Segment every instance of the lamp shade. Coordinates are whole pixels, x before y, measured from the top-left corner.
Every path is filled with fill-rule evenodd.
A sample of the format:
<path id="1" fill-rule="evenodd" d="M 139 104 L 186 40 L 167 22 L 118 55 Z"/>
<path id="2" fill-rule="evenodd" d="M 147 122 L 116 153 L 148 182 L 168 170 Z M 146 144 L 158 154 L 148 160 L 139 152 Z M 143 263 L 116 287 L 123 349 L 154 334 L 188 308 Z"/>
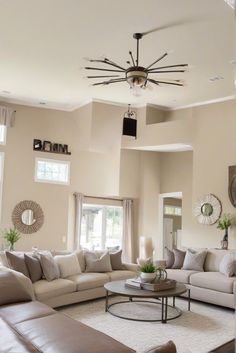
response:
<path id="1" fill-rule="evenodd" d="M 123 130 L 122 134 L 127 136 L 131 136 L 136 138 L 137 130 L 137 121 L 136 119 L 128 118 L 124 117 L 123 120 Z"/>

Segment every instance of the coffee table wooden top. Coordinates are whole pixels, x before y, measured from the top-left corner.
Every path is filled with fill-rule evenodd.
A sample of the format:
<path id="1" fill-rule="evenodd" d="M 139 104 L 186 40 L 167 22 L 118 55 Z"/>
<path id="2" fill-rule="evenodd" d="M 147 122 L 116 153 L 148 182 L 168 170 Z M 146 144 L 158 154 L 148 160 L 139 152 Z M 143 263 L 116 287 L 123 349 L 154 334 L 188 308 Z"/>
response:
<path id="1" fill-rule="evenodd" d="M 125 286 L 125 280 L 121 280 L 119 281 L 112 281 L 105 284 L 104 287 L 106 290 L 114 294 L 115 294 L 128 297 L 147 298 L 173 297 L 180 295 L 186 292 L 187 290 L 186 286 L 185 285 L 180 283 L 176 283 L 176 287 L 172 289 L 160 291 L 155 292 L 137 288 L 138 289 Z"/>

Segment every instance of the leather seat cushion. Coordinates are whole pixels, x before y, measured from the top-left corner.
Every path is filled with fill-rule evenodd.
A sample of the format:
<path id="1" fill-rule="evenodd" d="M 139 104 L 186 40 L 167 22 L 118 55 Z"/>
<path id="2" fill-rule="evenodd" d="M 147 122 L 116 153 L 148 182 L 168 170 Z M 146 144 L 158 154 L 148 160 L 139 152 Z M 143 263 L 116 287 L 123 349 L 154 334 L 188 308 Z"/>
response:
<path id="1" fill-rule="evenodd" d="M 52 281 L 42 280 L 38 281 L 34 283 L 33 284 L 34 289 L 36 297 L 39 301 L 58 296 L 69 293 L 75 292 L 76 290 L 76 284 L 73 282 L 67 279 L 57 279 Z"/>
<path id="2" fill-rule="evenodd" d="M 125 346 L 119 342 L 108 336 L 83 324 L 68 317 L 67 316 L 55 313 L 55 314 L 40 318 L 23 322 L 16 325 L 16 329 L 44 353 L 63 353 L 67 352 L 72 353 L 112 353 L 135 353 L 133 350 Z"/>
<path id="3" fill-rule="evenodd" d="M 31 343 L 26 341 L 19 335 L 13 330 L 11 328 L 4 320 L 0 318 L 0 333 L 1 331 L 0 338 L 0 351 L 3 352 L 7 352 L 11 353 L 22 352 L 26 353 L 41 352 L 35 348 Z"/>
<path id="4" fill-rule="evenodd" d="M 167 269 L 168 278 L 171 279 L 176 280 L 176 281 L 181 283 L 188 284 L 190 283 L 190 276 L 199 272 L 191 270 L 173 269 Z"/>
<path id="5" fill-rule="evenodd" d="M 136 277 L 137 273 L 131 271 L 125 270 L 115 270 L 106 274 L 110 277 L 110 281 L 113 281 L 125 279 L 134 278 Z"/>
<path id="6" fill-rule="evenodd" d="M 53 309 L 46 305 L 42 303 L 35 301 L 30 301 L 32 302 L 14 304 L 10 305 L 1 306 L 0 309 L 0 316 L 12 325 L 19 323 L 26 320 L 30 320 L 38 317 L 42 317 L 56 312 Z"/>
<path id="7" fill-rule="evenodd" d="M 109 282 L 109 276 L 105 273 L 94 273 L 90 272 L 92 273 L 83 273 L 76 275 L 74 275 L 66 278 L 74 282 L 76 286 L 77 291 L 91 289 L 101 287 L 106 283 Z"/>
<path id="8" fill-rule="evenodd" d="M 226 277 L 225 275 L 218 272 L 200 272 L 202 273 L 197 273 L 192 275 L 190 279 L 190 283 L 191 285 L 199 287 L 213 290 L 226 293 L 233 293 L 233 284 L 236 279 L 236 277 Z"/>

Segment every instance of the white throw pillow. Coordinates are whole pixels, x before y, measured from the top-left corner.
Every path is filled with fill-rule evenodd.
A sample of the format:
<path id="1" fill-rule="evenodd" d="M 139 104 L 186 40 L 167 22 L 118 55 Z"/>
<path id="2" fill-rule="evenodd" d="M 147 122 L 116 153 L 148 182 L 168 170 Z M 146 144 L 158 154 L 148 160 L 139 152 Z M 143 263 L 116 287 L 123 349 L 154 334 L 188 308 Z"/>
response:
<path id="1" fill-rule="evenodd" d="M 182 269 L 186 270 L 203 271 L 204 271 L 204 268 L 203 268 L 205 260 L 207 253 L 207 251 L 196 252 L 196 251 L 192 249 L 188 249 L 186 253 Z"/>
<path id="2" fill-rule="evenodd" d="M 81 272 L 80 264 L 79 263 L 76 253 L 71 253 L 73 254 L 63 255 L 58 255 L 54 257 L 55 262 L 57 263 L 60 271 L 60 276 L 61 278 L 65 278 L 73 275 L 80 274 Z"/>
<path id="3" fill-rule="evenodd" d="M 236 253 L 229 253 L 225 255 L 221 261 L 219 267 L 219 272 L 223 274 L 228 277 L 236 276 Z"/>

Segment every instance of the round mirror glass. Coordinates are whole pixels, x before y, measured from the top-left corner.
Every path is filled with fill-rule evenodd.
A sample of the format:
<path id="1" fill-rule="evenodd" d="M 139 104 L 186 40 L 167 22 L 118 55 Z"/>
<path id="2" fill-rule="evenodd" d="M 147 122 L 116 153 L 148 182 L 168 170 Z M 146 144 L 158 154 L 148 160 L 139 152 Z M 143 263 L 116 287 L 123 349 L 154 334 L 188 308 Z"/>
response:
<path id="1" fill-rule="evenodd" d="M 21 219 L 23 224 L 28 225 L 32 225 L 34 224 L 36 220 L 34 218 L 34 214 L 32 210 L 31 209 L 27 209 L 22 212 Z"/>
<path id="2" fill-rule="evenodd" d="M 201 211 L 202 215 L 207 216 L 211 216 L 213 212 L 213 206 L 209 203 L 204 203 L 201 208 Z"/>

